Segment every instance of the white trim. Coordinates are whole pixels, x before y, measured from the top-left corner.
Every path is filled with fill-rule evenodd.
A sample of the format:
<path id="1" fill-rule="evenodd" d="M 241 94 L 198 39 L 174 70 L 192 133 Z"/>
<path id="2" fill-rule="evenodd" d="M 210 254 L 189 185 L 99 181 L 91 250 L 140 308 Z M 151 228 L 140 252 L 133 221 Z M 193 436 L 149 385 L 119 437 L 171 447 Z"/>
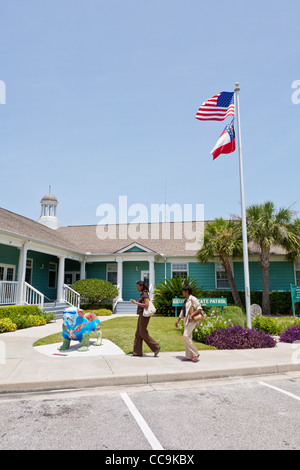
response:
<path id="1" fill-rule="evenodd" d="M 60 256 L 64 256 L 69 259 L 72 259 L 78 261 L 82 261 L 86 255 L 85 253 L 62 247 L 61 246 L 35 239 L 28 236 L 25 236 L 1 229 L 0 230 L 0 244 L 12 246 L 17 248 L 21 248 L 24 246 L 24 242 L 28 245 L 28 249 L 39 252 L 59 257 Z"/>
<path id="2" fill-rule="evenodd" d="M 142 250 L 142 252 L 132 252 L 130 253 L 141 253 L 143 252 L 148 253 L 157 253 L 152 250 L 149 249 L 138 243 L 134 242 L 124 248 L 114 253 L 119 254 L 125 253 L 132 248 L 136 247 Z"/>
<path id="3" fill-rule="evenodd" d="M 150 271 L 149 269 L 147 270 L 142 270 L 141 273 L 141 278 L 140 280 L 144 281 L 144 277 L 145 273 L 148 273 L 148 276 L 149 280 L 148 285 L 150 282 Z"/>

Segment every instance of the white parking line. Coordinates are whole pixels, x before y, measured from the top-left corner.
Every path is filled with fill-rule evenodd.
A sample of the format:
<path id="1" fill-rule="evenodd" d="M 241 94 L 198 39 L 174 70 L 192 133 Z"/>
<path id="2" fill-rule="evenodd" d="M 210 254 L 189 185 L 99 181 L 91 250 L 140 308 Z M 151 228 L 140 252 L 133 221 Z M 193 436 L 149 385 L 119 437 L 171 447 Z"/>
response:
<path id="1" fill-rule="evenodd" d="M 143 433 L 151 446 L 153 450 L 164 450 L 160 443 L 155 436 L 148 425 L 135 406 L 129 397 L 127 393 L 120 393 L 120 395 L 126 404 L 131 413 L 132 414 Z"/>
<path id="2" fill-rule="evenodd" d="M 279 388 L 272 385 L 268 384 L 264 382 L 259 382 L 260 384 L 275 390 L 286 395 L 291 397 L 299 401 L 300 401 L 300 396 L 298 396 L 294 394 Z"/>

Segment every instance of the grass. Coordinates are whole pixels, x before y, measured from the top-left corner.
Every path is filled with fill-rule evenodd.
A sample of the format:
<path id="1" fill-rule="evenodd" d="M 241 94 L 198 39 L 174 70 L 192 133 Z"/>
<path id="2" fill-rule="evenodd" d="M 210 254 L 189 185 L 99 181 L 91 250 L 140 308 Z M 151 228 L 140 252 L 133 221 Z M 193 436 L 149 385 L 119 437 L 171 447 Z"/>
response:
<path id="1" fill-rule="evenodd" d="M 161 351 L 185 351 L 185 346 L 181 331 L 175 328 L 176 319 L 173 317 L 163 317 L 155 316 L 150 319 L 148 330 L 149 334 L 161 345 Z M 117 317 L 101 323 L 101 330 L 103 334 L 103 338 L 110 340 L 120 347 L 126 354 L 132 353 L 137 321 L 137 317 Z M 62 333 L 57 333 L 41 339 L 35 342 L 34 346 L 56 343 L 62 342 Z M 198 350 L 209 349 L 216 349 L 195 341 L 194 342 Z M 151 352 L 147 345 L 144 343 L 143 351 L 144 353 Z M 91 337 L 96 337 L 95 333 L 91 333 Z"/>

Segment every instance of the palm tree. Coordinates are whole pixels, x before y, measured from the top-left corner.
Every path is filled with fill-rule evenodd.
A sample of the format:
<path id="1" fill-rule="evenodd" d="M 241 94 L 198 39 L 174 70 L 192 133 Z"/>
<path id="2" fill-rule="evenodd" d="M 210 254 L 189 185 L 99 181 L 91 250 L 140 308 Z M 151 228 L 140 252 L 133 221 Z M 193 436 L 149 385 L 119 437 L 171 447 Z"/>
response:
<path id="1" fill-rule="evenodd" d="M 257 244 L 260 252 L 260 260 L 262 268 L 262 310 L 264 315 L 270 315 L 269 278 L 270 254 L 270 249 L 272 245 L 279 245 L 286 248 L 290 254 L 289 257 L 295 257 L 299 251 L 299 237 L 297 229 L 300 226 L 293 223 L 293 212 L 288 208 L 281 208 L 277 211 L 273 202 L 269 201 L 262 204 L 249 206 L 246 211 L 248 240 Z"/>
<path id="2" fill-rule="evenodd" d="M 197 261 L 201 262 L 205 262 L 216 256 L 220 258 L 225 270 L 232 293 L 235 304 L 242 306 L 242 304 L 235 282 L 229 260 L 229 258 L 241 254 L 242 250 L 242 244 L 241 223 L 237 220 L 225 220 L 222 218 L 218 218 L 211 222 L 206 224 L 204 234 L 203 247 L 198 252 L 196 256 Z"/>

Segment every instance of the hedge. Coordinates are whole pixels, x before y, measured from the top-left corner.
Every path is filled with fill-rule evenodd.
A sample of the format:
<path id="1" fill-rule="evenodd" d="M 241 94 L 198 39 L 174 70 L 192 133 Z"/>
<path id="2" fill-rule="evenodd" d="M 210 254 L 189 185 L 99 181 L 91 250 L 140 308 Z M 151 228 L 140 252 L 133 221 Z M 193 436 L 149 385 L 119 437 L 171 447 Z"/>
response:
<path id="1" fill-rule="evenodd" d="M 12 306 L 0 307 L 0 333 L 5 332 L 13 331 L 16 329 L 21 329 L 30 327 L 43 325 L 47 323 L 53 319 L 54 315 L 51 313 L 46 313 L 40 309 L 37 305 L 23 305 L 21 306 Z"/>
<path id="2" fill-rule="evenodd" d="M 106 303 L 112 300 L 118 296 L 118 289 L 111 283 L 107 281 L 99 279 L 82 279 L 84 280 L 79 280 L 72 284 L 71 288 L 80 294 L 81 305 L 99 306 L 102 303 Z"/>
<path id="3" fill-rule="evenodd" d="M 290 292 L 270 292 L 270 304 L 272 315 L 282 314 L 287 315 L 292 314 L 292 309 L 291 296 Z M 203 297 L 209 297 L 216 298 L 223 297 L 227 298 L 227 304 L 234 304 L 232 293 L 230 290 L 214 290 L 212 291 L 203 291 Z M 262 291 L 250 291 L 251 304 L 257 304 L 262 306 Z M 244 309 L 245 307 L 245 291 L 239 291 L 239 293 Z"/>

